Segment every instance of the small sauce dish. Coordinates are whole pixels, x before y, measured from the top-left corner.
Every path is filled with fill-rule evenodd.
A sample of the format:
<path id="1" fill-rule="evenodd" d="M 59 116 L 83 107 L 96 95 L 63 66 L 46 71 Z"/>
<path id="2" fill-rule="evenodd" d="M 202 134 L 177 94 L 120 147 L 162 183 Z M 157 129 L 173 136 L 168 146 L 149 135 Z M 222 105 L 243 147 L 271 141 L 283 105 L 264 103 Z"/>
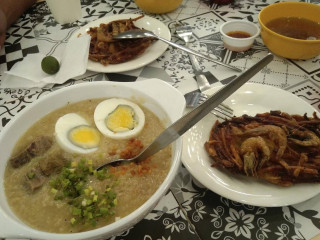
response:
<path id="1" fill-rule="evenodd" d="M 241 52 L 250 49 L 256 37 L 260 34 L 260 30 L 258 26 L 252 22 L 240 20 L 234 20 L 232 21 L 228 21 L 224 23 L 220 26 L 220 32 L 222 35 L 224 46 L 226 48 L 232 51 Z"/>

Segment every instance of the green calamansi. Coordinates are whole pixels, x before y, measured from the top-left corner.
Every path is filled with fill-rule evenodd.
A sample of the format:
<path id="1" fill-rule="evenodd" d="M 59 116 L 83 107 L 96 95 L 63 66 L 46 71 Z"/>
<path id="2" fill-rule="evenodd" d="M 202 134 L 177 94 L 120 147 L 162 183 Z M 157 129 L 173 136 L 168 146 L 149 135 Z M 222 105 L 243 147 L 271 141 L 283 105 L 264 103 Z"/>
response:
<path id="1" fill-rule="evenodd" d="M 55 57 L 51 56 L 47 56 L 43 58 L 41 62 L 41 67 L 44 72 L 51 75 L 57 73 L 59 71 L 60 67 L 60 65 L 58 61 Z"/>

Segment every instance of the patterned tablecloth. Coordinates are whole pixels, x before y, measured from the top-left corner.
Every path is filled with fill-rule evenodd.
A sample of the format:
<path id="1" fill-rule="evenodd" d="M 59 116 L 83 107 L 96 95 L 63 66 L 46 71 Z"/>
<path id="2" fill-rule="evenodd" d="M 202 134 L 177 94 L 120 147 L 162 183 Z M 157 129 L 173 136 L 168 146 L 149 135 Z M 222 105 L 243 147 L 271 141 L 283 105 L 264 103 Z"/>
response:
<path id="1" fill-rule="evenodd" d="M 130 229 L 110 239 L 143 239 L 147 240 L 198 239 L 310 239 L 320 232 L 320 195 L 301 203 L 290 206 L 269 208 L 246 205 L 224 198 L 207 189 L 195 180 L 182 165 L 180 170 L 170 189 L 155 208 L 140 222 Z M 3 76 L 3 72 L 9 69 L 29 53 L 60 54 L 73 32 L 89 22 L 108 15 L 128 13 L 142 13 L 132 0 L 82 0 L 83 17 L 76 23 L 64 25 L 57 24 L 50 13 L 45 2 L 37 3 L 8 30 L 5 46 L 0 53 L 0 81 Z M 218 28 L 223 22 L 234 19 L 244 19 L 258 24 L 257 18 L 260 10 L 267 5 L 279 1 L 267 0 L 235 0 L 234 4 L 226 5 L 211 4 L 209 0 L 184 0 L 181 6 L 173 12 L 160 15 L 149 15 L 165 23 L 170 29 L 173 41 L 182 44 L 175 34 L 175 28 L 177 24 L 188 23 L 194 27 L 195 40 L 190 47 L 201 52 L 216 56 L 225 63 L 229 63 L 242 69 L 246 69 L 263 57 L 268 51 L 260 38 L 256 39 L 253 47 L 248 51 L 239 53 L 228 51 L 223 46 Z M 155 76 L 169 83 L 183 93 L 195 90 L 197 86 L 193 78 L 193 71 L 187 54 L 170 46 L 163 55 L 150 64 L 140 69 L 122 73 L 99 73 L 87 71 L 83 76 L 72 79 L 61 85 L 57 85 L 49 89 L 0 89 L 0 115 L 2 128 L 19 112 L 29 104 L 44 95 L 57 89 L 82 82 L 93 81 L 137 81 Z M 294 61 L 278 57 L 262 71 L 252 78 L 250 82 L 278 87 L 298 96 L 320 111 L 320 57 L 303 61 Z M 201 66 L 206 71 L 210 71 L 220 80 L 235 73 L 225 68 L 201 59 Z M 212 86 L 224 85 L 222 81 L 212 82 Z M 320 1 L 310 0 L 308 1 L 320 5 Z"/>

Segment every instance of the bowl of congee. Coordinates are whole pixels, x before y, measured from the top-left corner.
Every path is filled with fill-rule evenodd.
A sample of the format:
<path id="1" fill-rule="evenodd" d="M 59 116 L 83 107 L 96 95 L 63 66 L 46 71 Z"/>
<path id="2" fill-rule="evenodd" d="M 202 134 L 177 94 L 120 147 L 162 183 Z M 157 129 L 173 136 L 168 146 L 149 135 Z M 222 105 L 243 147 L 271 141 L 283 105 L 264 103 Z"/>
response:
<path id="1" fill-rule="evenodd" d="M 320 6 L 312 3 L 298 2 L 282 2 L 271 4 L 261 10 L 259 14 L 259 21 L 261 28 L 261 36 L 265 45 L 267 46 L 270 51 L 279 56 L 290 59 L 309 59 L 318 56 L 320 53 Z"/>
<path id="2" fill-rule="evenodd" d="M 89 239 L 106 238 L 118 234 L 134 225 L 153 209 L 160 199 L 167 191 L 179 168 L 182 143 L 179 139 L 152 156 L 138 162 L 111 164 L 97 171 L 99 165 L 120 158 L 130 158 L 135 156 L 148 146 L 165 128 L 182 116 L 185 106 L 184 97 L 172 86 L 158 79 L 148 79 L 132 83 L 114 82 L 98 82 L 82 83 L 54 91 L 30 104 L 12 119 L 2 130 L 0 136 L 0 150 L 1 154 L 0 167 L 1 190 L 0 199 L 0 238 L 63 239 Z"/>

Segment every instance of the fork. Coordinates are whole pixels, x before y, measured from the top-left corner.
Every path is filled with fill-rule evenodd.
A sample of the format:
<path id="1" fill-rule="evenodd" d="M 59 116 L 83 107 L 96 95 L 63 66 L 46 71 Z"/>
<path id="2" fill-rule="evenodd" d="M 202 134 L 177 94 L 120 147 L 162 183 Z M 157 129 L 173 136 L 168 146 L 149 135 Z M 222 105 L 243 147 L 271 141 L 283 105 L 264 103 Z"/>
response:
<path id="1" fill-rule="evenodd" d="M 208 79 L 210 79 L 212 83 L 220 81 L 209 71 L 203 72 L 197 59 L 194 55 L 190 54 L 189 53 L 189 57 L 195 74 L 195 78 L 197 82 L 200 92 L 196 91 L 189 93 L 185 95 L 187 107 L 195 107 L 204 102 L 208 97 L 204 92 L 205 91 L 211 88 L 210 83 Z M 192 28 L 190 25 L 184 25 L 176 27 L 176 32 L 179 37 L 185 41 L 187 47 L 189 47 L 191 39 L 193 35 Z M 220 105 L 215 108 L 212 112 L 214 114 L 218 117 L 224 119 L 233 117 L 233 110 L 225 104 L 221 103 Z M 235 75 L 222 80 L 226 85 L 237 76 Z"/>

